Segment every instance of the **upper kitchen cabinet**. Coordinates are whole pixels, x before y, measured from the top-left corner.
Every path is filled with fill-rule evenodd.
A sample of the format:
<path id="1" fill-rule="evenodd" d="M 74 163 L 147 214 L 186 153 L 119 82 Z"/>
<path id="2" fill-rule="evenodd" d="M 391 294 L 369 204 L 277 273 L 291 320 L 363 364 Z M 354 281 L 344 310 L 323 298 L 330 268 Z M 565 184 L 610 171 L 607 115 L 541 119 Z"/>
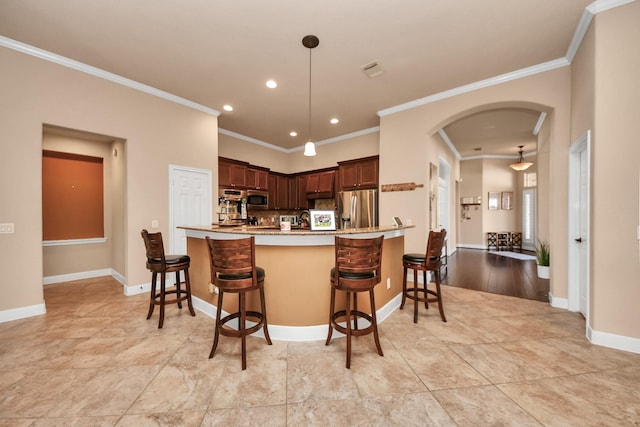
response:
<path id="1" fill-rule="evenodd" d="M 224 158 L 219 158 L 218 163 L 218 185 L 221 187 L 231 187 L 246 188 L 246 171 L 249 164 L 247 163 Z"/>
<path id="2" fill-rule="evenodd" d="M 269 187 L 269 169 L 253 166 L 249 166 L 246 170 L 245 174 L 246 180 L 246 185 L 248 189 L 267 190 Z"/>
<path id="3" fill-rule="evenodd" d="M 309 204 L 307 196 L 307 188 L 308 174 L 298 174 L 291 180 L 290 193 L 290 207 L 293 209 L 309 209 Z"/>
<path id="4" fill-rule="evenodd" d="M 336 171 L 334 170 L 327 171 L 317 172 L 308 174 L 306 190 L 307 196 L 308 199 L 331 198 L 335 196 L 335 191 L 334 191 Z"/>
<path id="5" fill-rule="evenodd" d="M 268 178 L 269 184 L 268 188 L 269 196 L 269 209 L 273 209 L 277 210 L 290 208 L 290 178 L 284 174 L 272 173 L 274 172 L 268 174 Z"/>
<path id="6" fill-rule="evenodd" d="M 338 162 L 339 184 L 340 189 L 345 190 L 377 188 L 379 183 L 379 156 L 370 157 L 346 161 Z"/>

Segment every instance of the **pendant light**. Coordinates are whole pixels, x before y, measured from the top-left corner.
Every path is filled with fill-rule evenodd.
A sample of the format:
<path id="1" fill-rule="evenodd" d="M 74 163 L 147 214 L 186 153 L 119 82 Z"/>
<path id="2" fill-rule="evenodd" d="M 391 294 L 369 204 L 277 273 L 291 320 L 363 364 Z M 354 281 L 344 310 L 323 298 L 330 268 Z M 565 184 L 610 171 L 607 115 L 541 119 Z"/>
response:
<path id="1" fill-rule="evenodd" d="M 523 171 L 527 169 L 534 164 L 531 162 L 525 162 L 523 158 L 523 145 L 519 145 L 519 156 L 518 161 L 509 165 L 509 167 L 516 171 Z"/>
<path id="2" fill-rule="evenodd" d="M 311 134 L 311 69 L 312 71 L 311 55 L 312 49 L 319 45 L 319 39 L 314 35 L 306 35 L 302 40 L 303 46 L 309 49 L 309 82 L 308 125 L 308 142 L 305 144 L 304 153 L 305 156 L 316 156 L 315 145 L 312 141 Z"/>

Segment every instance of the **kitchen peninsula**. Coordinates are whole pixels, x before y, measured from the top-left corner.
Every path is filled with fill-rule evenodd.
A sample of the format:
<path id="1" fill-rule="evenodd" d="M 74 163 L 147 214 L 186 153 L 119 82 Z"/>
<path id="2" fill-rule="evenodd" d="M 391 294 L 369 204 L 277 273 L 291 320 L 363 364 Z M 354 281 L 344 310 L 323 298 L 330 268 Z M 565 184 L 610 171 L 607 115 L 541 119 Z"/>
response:
<path id="1" fill-rule="evenodd" d="M 235 239 L 255 236 L 256 248 L 256 264 L 266 270 L 265 289 L 268 321 L 271 338 L 280 340 L 301 341 L 326 339 L 330 296 L 330 271 L 335 262 L 334 247 L 335 236 L 354 238 L 366 238 L 384 236 L 381 283 L 374 289 L 379 323 L 400 305 L 402 285 L 402 263 L 405 230 L 414 226 L 389 226 L 331 231 L 311 231 L 307 229 L 294 229 L 290 231 L 282 231 L 271 228 L 246 226 L 230 227 L 196 227 L 178 227 L 185 230 L 187 239 L 187 253 L 191 257 L 190 274 L 192 294 L 195 298 L 194 304 L 201 310 L 213 316 L 218 295 L 210 292 L 210 269 L 205 236 L 215 239 Z M 223 302 L 223 310 L 227 312 L 235 311 L 237 304 L 236 295 L 228 295 Z M 248 309 L 258 309 L 258 297 L 250 294 L 247 299 Z M 364 298 L 357 303 L 365 312 L 369 305 L 368 300 Z M 344 304 L 344 296 L 339 293 L 338 304 Z"/>

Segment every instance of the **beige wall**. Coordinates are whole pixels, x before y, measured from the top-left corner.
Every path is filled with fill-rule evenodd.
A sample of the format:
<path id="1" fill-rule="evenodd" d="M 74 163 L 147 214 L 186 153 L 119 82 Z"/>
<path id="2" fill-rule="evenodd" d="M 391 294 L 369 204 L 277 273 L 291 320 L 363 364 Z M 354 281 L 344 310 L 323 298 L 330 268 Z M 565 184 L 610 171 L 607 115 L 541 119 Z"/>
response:
<path id="1" fill-rule="evenodd" d="M 594 28 L 595 38 L 592 44 L 586 45 L 583 59 L 586 70 L 576 64 L 573 75 L 580 83 L 580 88 L 586 87 L 584 96 L 578 91 L 574 96 L 575 118 L 572 137 L 577 138 L 589 125 L 593 131 L 592 148 L 591 251 L 591 325 L 593 329 L 602 332 L 640 338 L 640 317 L 638 307 L 640 299 L 640 252 L 637 231 L 640 221 L 640 146 L 638 140 L 640 133 L 640 86 L 637 79 L 640 74 L 640 51 L 638 44 L 640 37 L 640 1 L 596 15 Z M 583 105 L 591 96 L 594 101 L 593 111 Z M 588 66 L 591 61 L 595 66 L 593 71 L 589 71 Z"/>
<path id="2" fill-rule="evenodd" d="M 15 234 L 0 236 L 0 252 L 3 258 L 3 278 L 0 284 L 0 311 L 35 306 L 43 303 L 42 279 L 43 275 L 41 176 L 42 123 L 117 137 L 125 140 L 126 164 L 126 197 L 123 203 L 126 214 L 126 224 L 120 226 L 123 232 L 115 240 L 122 239 L 123 261 L 112 265 L 123 274 L 129 284 L 149 283 L 150 279 L 144 264 L 144 247 L 139 233 L 142 228 L 150 228 L 152 219 L 158 219 L 161 233 L 168 234 L 168 166 L 172 164 L 214 170 L 217 162 L 217 118 L 213 116 L 82 73 L 0 47 L 0 67 L 2 74 L 0 81 L 0 115 L 3 119 L 0 134 L 3 154 L 0 158 L 0 182 L 14 184 L 0 186 L 0 222 L 15 222 Z M 213 173 L 213 187 L 217 187 L 217 174 Z"/>
<path id="3" fill-rule="evenodd" d="M 305 157 L 302 150 L 291 153 L 285 153 L 268 148 L 223 134 L 219 134 L 219 155 L 225 157 L 248 162 L 254 165 L 267 167 L 274 171 L 282 173 L 292 173 L 337 166 L 338 161 L 347 160 L 377 155 L 379 154 L 379 132 L 373 132 L 365 135 L 361 135 L 331 143 L 316 146 L 317 155 L 313 157 Z"/>
<path id="4" fill-rule="evenodd" d="M 436 131 L 461 117 L 483 109 L 511 106 L 544 111 L 555 117 L 551 124 L 551 138 L 559 159 L 555 166 L 556 181 L 560 187 L 567 182 L 566 168 L 567 150 L 569 143 L 569 66 L 449 98 L 405 111 L 382 117 L 380 133 L 381 183 L 413 182 L 428 184 L 428 163 L 438 156 L 442 149 L 436 142 Z M 380 210 L 382 218 L 392 216 L 396 206 L 404 206 L 406 218 L 412 218 L 416 228 L 408 231 L 405 242 L 408 251 L 422 251 L 428 230 L 424 213 L 428 204 L 427 196 L 424 191 L 382 193 Z M 566 190 L 560 190 L 557 198 L 565 200 L 546 207 L 552 211 L 553 222 L 550 226 L 557 231 L 552 244 L 558 254 L 556 270 L 562 278 L 566 277 L 566 239 L 560 238 L 562 230 L 566 230 L 567 209 L 566 204 Z M 566 296 L 566 279 L 556 281 L 558 294 Z M 459 179 L 459 162 L 455 161 L 456 167 L 453 178 Z"/>
<path id="5" fill-rule="evenodd" d="M 516 172 L 509 168 L 508 164 L 513 162 L 507 159 L 481 158 L 461 161 L 460 166 L 462 182 L 461 187 L 461 197 L 466 196 L 473 197 L 482 196 L 482 202 L 481 206 L 470 206 L 467 215 L 468 220 L 463 220 L 461 215 L 457 220 L 460 225 L 460 236 L 459 245 L 476 248 L 486 247 L 487 241 L 486 236 L 487 232 L 510 231 L 522 231 L 522 208 L 523 172 Z M 488 209 L 488 192 L 513 192 L 512 210 L 505 210 L 501 209 L 493 210 Z M 529 156 L 527 160 L 535 164 L 526 172 L 535 172 L 538 158 Z"/>

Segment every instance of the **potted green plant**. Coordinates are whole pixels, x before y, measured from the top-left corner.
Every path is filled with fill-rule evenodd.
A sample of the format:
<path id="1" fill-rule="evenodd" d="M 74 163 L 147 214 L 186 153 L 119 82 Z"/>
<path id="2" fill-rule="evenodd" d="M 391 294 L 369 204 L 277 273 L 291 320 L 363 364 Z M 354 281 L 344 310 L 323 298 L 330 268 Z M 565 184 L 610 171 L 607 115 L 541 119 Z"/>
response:
<path id="1" fill-rule="evenodd" d="M 549 279 L 550 249 L 548 242 L 543 242 L 539 240 L 536 248 L 535 253 L 537 264 L 537 273 L 539 278 Z"/>

